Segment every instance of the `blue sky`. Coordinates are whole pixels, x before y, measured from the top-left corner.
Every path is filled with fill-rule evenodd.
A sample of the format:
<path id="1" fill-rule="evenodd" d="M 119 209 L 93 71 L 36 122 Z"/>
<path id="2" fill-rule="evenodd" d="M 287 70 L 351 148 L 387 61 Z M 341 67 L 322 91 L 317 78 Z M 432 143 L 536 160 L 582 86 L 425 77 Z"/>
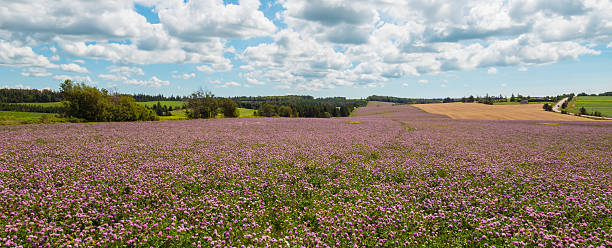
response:
<path id="1" fill-rule="evenodd" d="M 289 0 L 280 1 L 234 0 L 169 1 L 146 0 L 105 1 L 104 5 L 89 1 L 61 1 L 57 3 L 35 0 L 25 3 L 0 1 L 0 87 L 54 89 L 66 78 L 119 92 L 173 95 L 186 95 L 200 88 L 207 89 L 220 96 L 294 94 L 324 96 L 366 97 L 373 94 L 407 97 L 436 97 L 518 93 L 531 96 L 553 95 L 571 92 L 599 93 L 612 90 L 612 3 L 607 1 L 547 0 L 477 1 L 393 1 Z"/>

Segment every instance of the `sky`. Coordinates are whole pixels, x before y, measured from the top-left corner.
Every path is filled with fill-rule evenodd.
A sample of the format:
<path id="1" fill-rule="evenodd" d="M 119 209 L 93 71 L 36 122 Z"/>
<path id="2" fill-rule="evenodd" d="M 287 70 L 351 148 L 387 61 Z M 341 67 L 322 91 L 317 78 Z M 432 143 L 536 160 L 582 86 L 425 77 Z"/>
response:
<path id="1" fill-rule="evenodd" d="M 402 97 L 456 97 L 491 94 L 544 96 L 575 92 L 599 93 L 612 90 L 612 1 L 608 0 L 360 0 L 111 0 L 100 1 L 80 0 L 32 0 L 26 1 L 0 0 L 0 87 L 13 88 L 59 89 L 59 84 L 66 78 L 116 92 L 174 95 L 187 95 L 199 89 L 207 90 L 219 96 L 310 95 L 318 97 L 335 96 L 362 98 L 371 95 L 388 95 Z"/>

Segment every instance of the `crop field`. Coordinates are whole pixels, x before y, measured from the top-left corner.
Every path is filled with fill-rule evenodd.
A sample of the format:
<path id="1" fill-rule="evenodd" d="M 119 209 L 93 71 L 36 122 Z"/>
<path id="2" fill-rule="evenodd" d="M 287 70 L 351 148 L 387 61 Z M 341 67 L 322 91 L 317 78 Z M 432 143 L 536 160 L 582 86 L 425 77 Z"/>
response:
<path id="1" fill-rule="evenodd" d="M 596 111 L 601 112 L 603 116 L 612 117 L 612 96 L 578 96 L 573 98 L 568 105 L 568 111 L 575 113 L 580 113 L 580 108 L 583 107 L 585 108 L 588 114 Z"/>
<path id="2" fill-rule="evenodd" d="M 183 101 L 148 101 L 146 102 L 137 102 L 137 104 L 143 105 L 149 107 L 151 107 L 159 102 L 162 106 L 167 105 L 165 106 L 176 108 L 181 108 L 187 103 Z"/>
<path id="3" fill-rule="evenodd" d="M 442 103 L 438 104 L 422 104 L 412 105 L 429 113 L 445 115 L 454 119 L 470 119 L 493 120 L 542 120 L 565 121 L 589 121 L 590 119 L 586 118 L 544 111 L 541 104 L 504 105 L 490 105 L 475 103 Z"/>
<path id="4" fill-rule="evenodd" d="M 411 106 L 384 106 L 358 108 L 354 117 L 326 119 L 282 118 L 245 118 L 150 122 L 1 126 L 0 133 L 0 241 L 3 246 L 50 247 L 204 247 L 221 246 L 324 247 L 471 246 L 565 247 L 612 246 L 612 122 L 560 122 L 458 120 L 424 112 Z"/>
<path id="5" fill-rule="evenodd" d="M 35 102 L 33 103 L 18 103 L 16 104 L 25 105 L 33 105 L 45 107 L 61 107 L 63 106 L 61 102 Z"/>
<path id="6" fill-rule="evenodd" d="M 55 117 L 55 114 L 49 113 L 20 112 L 14 111 L 0 111 L 0 125 L 11 125 L 24 124 L 39 123 L 43 120 L 58 122 L 64 122 L 64 119 Z"/>

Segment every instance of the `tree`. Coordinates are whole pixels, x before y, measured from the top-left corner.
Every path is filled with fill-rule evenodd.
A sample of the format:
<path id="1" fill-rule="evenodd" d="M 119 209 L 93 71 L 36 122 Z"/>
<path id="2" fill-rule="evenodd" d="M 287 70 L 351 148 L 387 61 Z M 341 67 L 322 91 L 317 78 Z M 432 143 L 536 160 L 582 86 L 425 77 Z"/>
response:
<path id="1" fill-rule="evenodd" d="M 132 96 L 128 95 L 114 96 L 112 101 L 116 104 L 111 105 L 111 116 L 113 121 L 148 121 L 159 120 L 159 117 L 152 111 L 141 105 L 137 104 Z"/>
<path id="2" fill-rule="evenodd" d="M 115 95 L 111 97 L 106 89 L 99 90 L 95 87 L 89 86 L 83 83 L 75 83 L 70 80 L 66 80 L 60 85 L 63 98 L 62 102 L 65 108 L 64 115 L 68 117 L 74 117 L 84 119 L 88 121 L 144 121 L 159 120 L 158 116 L 152 111 L 143 106 L 136 104 L 134 98 L 128 95 Z"/>
<path id="3" fill-rule="evenodd" d="M 546 102 L 543 106 L 543 109 L 546 111 L 552 111 L 552 105 L 547 103 Z"/>
<path id="4" fill-rule="evenodd" d="M 260 107 L 257 111 L 257 115 L 262 116 L 269 117 L 276 116 L 277 114 L 274 105 L 265 103 L 264 104 L 260 106 Z"/>
<path id="5" fill-rule="evenodd" d="M 107 96 L 107 92 L 104 90 L 101 91 L 94 87 L 88 86 L 83 83 L 74 83 L 70 80 L 66 80 L 60 85 L 63 98 L 62 102 L 65 107 L 65 116 L 80 118 L 90 121 L 111 121 L 111 116 L 109 110 L 111 104 Z"/>
<path id="6" fill-rule="evenodd" d="M 236 102 L 229 98 L 224 98 L 220 100 L 220 107 L 223 114 L 226 118 L 232 117 L 237 117 L 240 115 L 239 114 Z"/>
<path id="7" fill-rule="evenodd" d="M 468 97 L 468 101 L 466 102 L 473 103 L 475 99 L 473 98 L 475 97 L 471 95 Z"/>
<path id="8" fill-rule="evenodd" d="M 211 92 L 205 92 L 201 89 L 191 94 L 187 104 L 187 109 L 186 113 L 188 118 L 192 119 L 203 118 L 207 119 L 216 117 L 218 110 L 218 101 Z"/>
<path id="9" fill-rule="evenodd" d="M 580 110 L 580 114 L 582 115 L 586 115 L 587 113 L 586 109 L 583 107 L 581 107 Z"/>

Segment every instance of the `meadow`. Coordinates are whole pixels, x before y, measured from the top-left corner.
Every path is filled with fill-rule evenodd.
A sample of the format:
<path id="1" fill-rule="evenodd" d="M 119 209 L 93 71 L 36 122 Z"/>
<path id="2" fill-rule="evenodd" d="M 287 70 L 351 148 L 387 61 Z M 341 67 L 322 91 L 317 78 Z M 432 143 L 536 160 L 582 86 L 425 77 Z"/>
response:
<path id="1" fill-rule="evenodd" d="M 408 105 L 394 106 L 380 104 L 359 108 L 351 118 L 233 118 L 179 121 L 0 126 L 0 215 L 0 242 L 5 246 L 44 247 L 128 247 L 201 247 L 224 246 L 325 247 L 470 246 L 565 247 L 612 246 L 612 124 L 607 122 L 552 122 L 518 121 L 458 120 L 441 115 L 430 114 Z"/>
<path id="2" fill-rule="evenodd" d="M 146 102 L 137 102 L 137 104 L 138 104 L 149 107 L 153 107 L 153 105 L 155 105 L 159 102 L 162 106 L 166 106 L 171 107 L 174 109 L 179 108 L 181 108 L 187 103 L 183 101 L 148 101 Z"/>
<path id="3" fill-rule="evenodd" d="M 574 113 L 580 113 L 580 108 L 584 107 L 588 114 L 597 111 L 603 114 L 602 116 L 612 117 L 612 96 L 577 96 L 570 101 L 568 105 L 568 111 Z"/>
<path id="4" fill-rule="evenodd" d="M 12 111 L 0 111 L 0 125 L 8 125 L 29 124 L 49 122 L 66 122 L 67 120 L 63 118 L 56 117 L 56 114 L 48 113 L 23 112 Z"/>

